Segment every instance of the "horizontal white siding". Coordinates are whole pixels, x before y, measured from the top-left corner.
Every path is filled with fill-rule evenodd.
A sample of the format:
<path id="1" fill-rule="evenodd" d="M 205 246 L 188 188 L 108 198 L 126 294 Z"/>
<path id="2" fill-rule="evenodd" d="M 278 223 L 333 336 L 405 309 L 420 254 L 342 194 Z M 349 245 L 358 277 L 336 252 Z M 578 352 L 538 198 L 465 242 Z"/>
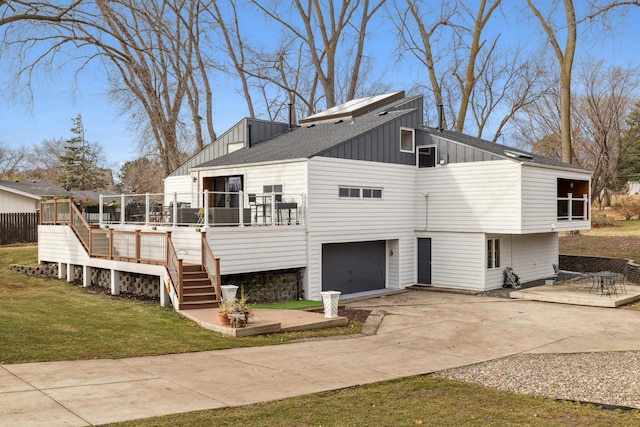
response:
<path id="1" fill-rule="evenodd" d="M 60 262 L 77 265 L 84 265 L 90 258 L 69 226 L 58 226 L 38 225 L 38 257 L 40 262 Z"/>
<path id="2" fill-rule="evenodd" d="M 0 213 L 14 213 L 35 212 L 39 207 L 39 200 L 32 198 L 0 190 Z"/>
<path id="3" fill-rule="evenodd" d="M 191 176 L 170 176 L 165 178 L 164 183 L 165 196 L 168 201 L 173 199 L 173 193 L 177 193 L 177 202 L 190 203 L 195 206 L 192 193 L 197 191 Z"/>
<path id="4" fill-rule="evenodd" d="M 432 285 L 461 289 L 471 289 L 482 290 L 484 286 L 484 254 L 483 250 L 485 241 L 484 234 L 480 233 L 422 232 L 418 232 L 416 237 L 431 238 L 432 272 Z M 415 262 L 414 271 L 417 271 L 417 262 Z"/>
<path id="5" fill-rule="evenodd" d="M 502 161 L 459 163 L 431 168 L 422 168 L 417 171 L 417 187 L 414 194 L 416 206 L 416 228 L 432 231 L 497 232 L 520 232 L 521 222 L 520 163 L 506 160 Z M 428 194 L 426 201 L 424 193 Z"/>
<path id="6" fill-rule="evenodd" d="M 222 167 L 199 171 L 199 178 L 222 176 L 244 176 L 244 191 L 247 193 L 263 193 L 263 185 L 283 185 L 283 193 L 306 193 L 307 189 L 306 169 L 307 163 L 306 159 L 289 162 L 232 167 Z"/>
<path id="7" fill-rule="evenodd" d="M 328 243 L 339 243 L 369 241 L 398 241 L 393 243 L 398 249 L 394 251 L 394 260 L 387 259 L 387 266 L 391 268 L 387 273 L 387 286 L 396 288 L 415 283 L 415 244 L 414 240 L 415 192 L 415 167 L 373 162 L 317 157 L 309 160 L 308 228 L 309 234 L 307 284 L 306 295 L 312 299 L 319 299 L 322 288 L 322 245 Z M 383 199 L 339 199 L 338 190 L 340 186 L 371 188 L 381 188 L 383 192 Z"/>
<path id="8" fill-rule="evenodd" d="M 552 226 L 559 231 L 564 231 L 586 229 L 590 228 L 590 221 L 557 221 L 557 182 L 559 178 L 589 181 L 591 176 L 587 173 L 575 172 L 524 165 L 522 177 L 523 207 L 523 233 L 538 233 L 552 231 Z M 583 197 L 576 194 L 575 197 Z"/>
<path id="9" fill-rule="evenodd" d="M 207 232 L 207 240 L 215 256 L 221 259 L 221 274 L 229 274 L 253 272 L 305 267 L 307 260 L 307 247 L 306 232 L 303 226 L 270 226 L 268 227 L 224 227 L 210 228 Z"/>
<path id="10" fill-rule="evenodd" d="M 512 264 L 514 270 L 520 276 L 521 280 L 525 282 L 549 278 L 553 276 L 554 272 L 552 264 L 558 263 L 559 257 L 559 244 L 558 233 L 551 233 L 529 234 L 512 236 L 512 251 L 513 255 Z"/>

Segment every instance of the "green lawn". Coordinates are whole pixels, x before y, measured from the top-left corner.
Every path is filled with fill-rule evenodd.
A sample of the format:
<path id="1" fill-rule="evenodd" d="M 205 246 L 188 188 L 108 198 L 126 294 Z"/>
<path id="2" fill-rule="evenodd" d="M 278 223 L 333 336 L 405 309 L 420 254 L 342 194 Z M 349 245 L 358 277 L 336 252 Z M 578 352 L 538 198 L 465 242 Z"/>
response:
<path id="1" fill-rule="evenodd" d="M 9 264 L 31 264 L 37 262 L 37 249 L 32 247 L 0 247 L 0 363 L 16 363 L 103 358 L 115 358 L 223 349 L 228 348 L 280 344 L 301 338 L 360 332 L 361 324 L 352 322 L 345 327 L 240 338 L 234 338 L 197 327 L 194 323 L 177 314 L 173 309 L 161 307 L 156 303 L 118 299 L 103 295 L 88 294 L 83 288 L 62 281 L 34 278 L 9 270 Z"/>
<path id="2" fill-rule="evenodd" d="M 560 254 L 618 257 L 632 259 L 640 262 L 640 220 L 631 220 L 629 221 L 615 221 L 615 226 L 609 227 L 592 228 L 591 230 L 581 231 L 579 235 L 563 235 L 560 239 Z"/>
<path id="3" fill-rule="evenodd" d="M 241 338 L 233 338 L 201 329 L 172 311 L 154 304 L 117 299 L 102 295 L 91 295 L 81 288 L 61 281 L 30 278 L 7 269 L 10 263 L 34 263 L 37 258 L 34 246 L 14 248 L 0 248 L 0 363 L 123 357 L 285 343 L 308 335 L 300 333 Z M 119 426 L 259 426 L 411 426 L 415 425 L 446 426 L 601 426 L 608 425 L 631 426 L 640 425 L 640 411 L 612 411 L 590 406 L 532 396 L 509 393 L 475 385 L 426 376 L 419 376 L 303 396 L 255 405 L 173 415 L 112 425 Z M 359 330 L 360 325 L 349 326 L 315 333 L 345 333 Z"/>

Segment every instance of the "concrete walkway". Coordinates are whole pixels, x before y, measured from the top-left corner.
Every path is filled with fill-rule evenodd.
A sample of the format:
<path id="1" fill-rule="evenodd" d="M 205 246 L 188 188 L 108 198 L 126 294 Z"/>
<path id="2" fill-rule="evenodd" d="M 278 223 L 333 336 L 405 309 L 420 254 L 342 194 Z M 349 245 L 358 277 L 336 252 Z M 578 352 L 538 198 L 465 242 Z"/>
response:
<path id="1" fill-rule="evenodd" d="M 100 360 L 42 363 L 0 366 L 0 424 L 15 426 L 77 426 L 106 423 L 204 409 L 249 404 L 440 370 L 480 362 L 521 352 L 542 353 L 640 350 L 640 313 L 617 309 L 588 307 L 422 291 L 412 291 L 347 304 L 374 310 L 370 319 L 380 321 L 375 335 L 319 340 L 285 345 L 115 360 Z"/>

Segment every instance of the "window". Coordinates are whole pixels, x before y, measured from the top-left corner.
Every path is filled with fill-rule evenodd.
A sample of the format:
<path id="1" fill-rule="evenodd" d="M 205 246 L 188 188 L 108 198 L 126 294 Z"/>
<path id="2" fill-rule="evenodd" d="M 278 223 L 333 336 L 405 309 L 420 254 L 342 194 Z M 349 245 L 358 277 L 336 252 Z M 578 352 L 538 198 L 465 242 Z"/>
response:
<path id="1" fill-rule="evenodd" d="M 487 269 L 497 268 L 501 267 L 500 266 L 500 239 L 487 239 Z"/>
<path id="2" fill-rule="evenodd" d="M 282 200 L 283 184 L 278 184 L 280 185 L 263 185 L 263 193 L 266 194 L 275 193 L 275 201 L 277 202 L 281 202 Z"/>
<path id="3" fill-rule="evenodd" d="M 415 152 L 415 146 L 414 129 L 406 128 L 400 128 L 400 151 L 405 152 L 411 152 L 411 153 Z"/>
<path id="4" fill-rule="evenodd" d="M 339 198 L 353 198 L 376 199 L 382 199 L 382 188 L 373 188 L 351 187 L 345 187 L 339 187 Z"/>
<path id="5" fill-rule="evenodd" d="M 418 147 L 418 168 L 435 167 L 436 165 L 436 146 L 429 146 L 427 147 Z"/>

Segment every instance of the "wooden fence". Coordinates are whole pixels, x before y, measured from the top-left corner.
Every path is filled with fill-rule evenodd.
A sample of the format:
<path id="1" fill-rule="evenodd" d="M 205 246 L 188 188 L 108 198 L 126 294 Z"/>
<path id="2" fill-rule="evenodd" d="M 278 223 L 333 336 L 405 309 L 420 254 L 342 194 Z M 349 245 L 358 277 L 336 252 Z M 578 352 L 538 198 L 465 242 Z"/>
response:
<path id="1" fill-rule="evenodd" d="M 0 245 L 16 243 L 35 243 L 38 239 L 37 233 L 39 221 L 39 213 L 0 213 Z"/>

